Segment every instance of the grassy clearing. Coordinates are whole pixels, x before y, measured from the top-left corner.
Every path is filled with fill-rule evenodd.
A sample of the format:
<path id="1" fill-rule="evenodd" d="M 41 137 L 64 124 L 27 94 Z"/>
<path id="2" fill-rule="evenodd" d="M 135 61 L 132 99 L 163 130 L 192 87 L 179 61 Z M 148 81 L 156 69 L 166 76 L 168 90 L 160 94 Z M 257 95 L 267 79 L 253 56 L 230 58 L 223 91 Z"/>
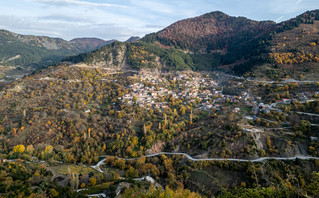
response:
<path id="1" fill-rule="evenodd" d="M 244 114 L 249 114 L 249 112 L 250 112 L 252 108 L 247 106 L 240 106 L 239 109 L 240 107 L 240 112 Z"/>
<path id="2" fill-rule="evenodd" d="M 198 116 L 199 116 L 199 119 L 203 119 L 207 117 L 209 115 L 209 111 L 207 111 L 203 110 L 203 112 L 202 110 Z"/>

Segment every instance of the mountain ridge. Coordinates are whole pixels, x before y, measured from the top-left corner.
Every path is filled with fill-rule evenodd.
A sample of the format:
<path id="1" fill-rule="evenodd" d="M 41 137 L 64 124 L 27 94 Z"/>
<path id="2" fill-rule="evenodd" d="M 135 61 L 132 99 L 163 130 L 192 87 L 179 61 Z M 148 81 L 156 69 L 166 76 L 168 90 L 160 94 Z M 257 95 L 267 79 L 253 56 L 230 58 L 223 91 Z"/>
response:
<path id="1" fill-rule="evenodd" d="M 205 53 L 214 50 L 227 48 L 229 43 L 226 39 L 232 39 L 237 36 L 234 34 L 240 34 L 243 32 L 248 35 L 241 35 L 251 37 L 255 34 L 260 33 L 275 26 L 275 23 L 270 21 L 256 21 L 248 19 L 244 17 L 233 17 L 219 11 L 208 13 L 200 16 L 181 20 L 174 23 L 156 33 L 152 33 L 146 36 L 141 40 L 149 41 L 151 42 L 156 40 L 163 44 L 183 49 L 187 49 L 194 52 Z"/>
<path id="2" fill-rule="evenodd" d="M 22 35 L 6 30 L 0 30 L 0 79 L 5 78 L 4 81 L 11 81 L 17 77 L 14 76 L 22 76 L 30 73 L 36 69 L 51 65 L 60 61 L 67 56 L 76 55 L 81 53 L 93 51 L 105 45 L 107 45 L 115 41 L 115 40 L 106 41 L 101 39 L 93 38 L 76 38 L 69 41 L 60 38 L 56 38 L 45 36 Z"/>
<path id="3" fill-rule="evenodd" d="M 265 51 L 265 44 L 260 45 L 260 41 L 263 36 L 275 29 L 276 25 L 274 22 L 266 21 L 261 22 L 255 21 L 242 17 L 232 17 L 221 12 L 212 12 L 200 16 L 179 21 L 156 33 L 152 33 L 147 35 L 137 42 L 142 45 L 152 52 L 149 53 L 158 57 L 154 59 L 161 61 L 161 68 L 180 68 L 199 70 L 214 70 L 219 64 L 231 64 L 235 62 Z M 79 55 L 83 58 L 70 58 L 78 61 L 82 60 L 87 63 L 92 64 L 90 60 L 94 59 L 94 53 L 101 60 L 100 63 L 111 58 L 105 54 L 93 52 L 92 54 L 86 54 Z M 152 60 L 147 58 L 144 61 L 142 55 L 139 61 L 130 61 L 135 65 L 130 65 L 136 68 L 136 63 L 140 63 L 139 67 L 144 67 L 149 68 L 149 64 L 145 66 L 144 62 L 149 62 Z M 96 51 L 103 51 L 102 48 Z M 164 67 L 167 62 L 170 64 Z M 236 30 L 241 27 L 240 31 Z M 152 65 L 156 64 L 155 60 Z M 164 38 L 166 34 L 168 38 Z M 169 60 L 168 62 L 161 60 Z M 228 34 L 225 33 L 230 30 Z"/>
<path id="4" fill-rule="evenodd" d="M 83 61 L 90 64 L 97 61 L 101 65 L 109 65 L 104 63 L 120 54 L 122 56 L 121 60 L 129 62 L 122 63 L 135 68 L 155 68 L 156 66 L 160 68 L 172 69 L 213 70 L 221 70 L 240 75 L 248 75 L 255 76 L 254 71 L 259 65 L 268 69 L 260 73 L 264 73 L 266 77 L 278 76 L 280 78 L 287 76 L 298 76 L 309 73 L 305 68 L 299 67 L 300 72 L 295 75 L 294 71 L 286 71 L 285 68 L 291 67 L 284 62 L 278 66 L 278 61 L 273 54 L 278 53 L 272 49 L 277 49 L 278 41 L 290 37 L 286 35 L 291 30 L 306 31 L 306 29 L 319 27 L 317 23 L 319 19 L 319 10 L 314 10 L 303 13 L 291 19 L 277 24 L 271 21 L 257 21 L 242 17 L 233 17 L 219 11 L 212 12 L 199 16 L 178 21 L 160 31 L 146 35 L 142 38 L 132 37 L 125 42 L 136 41 L 131 44 L 120 44 L 125 46 L 130 53 L 135 55 L 131 57 L 127 57 L 128 51 L 116 51 L 120 49 L 114 45 L 115 49 L 109 48 L 99 48 L 105 44 L 114 43 L 114 40 L 106 41 L 95 38 L 79 38 L 68 41 L 74 46 L 80 46 L 73 49 L 72 53 L 81 53 L 78 48 L 90 48 L 93 52 L 86 51 L 78 56 L 73 56 L 64 52 L 64 57 L 68 56 L 65 60 Z M 44 39 L 52 39 L 48 37 L 44 37 L 37 42 L 33 41 L 37 37 L 29 36 L 14 36 L 19 38 L 25 42 L 30 43 L 36 47 L 45 47 L 56 49 L 60 46 L 59 51 L 68 51 L 68 42 L 57 38 L 57 43 L 51 45 Z M 308 47 L 308 54 L 317 53 L 314 47 L 309 47 L 309 44 L 305 43 L 310 34 L 311 42 L 316 44 L 315 35 L 310 33 L 300 38 L 295 43 L 293 42 L 281 49 L 281 53 L 291 53 L 291 51 L 298 51 L 298 43 Z M 21 54 L 13 53 L 5 59 L 13 63 L 21 61 Z M 41 60 L 40 64 L 48 65 L 54 63 L 46 60 Z M 278 71 L 276 75 L 267 75 L 277 69 L 286 72 Z M 55 60 L 64 58 L 60 55 L 50 54 L 54 56 Z M 316 71 L 316 66 L 309 69 L 312 70 Z M 117 62 L 112 62 L 116 67 L 118 67 Z M 305 47 L 299 47 L 301 49 L 305 49 Z M 300 23 L 303 29 L 300 29 Z"/>

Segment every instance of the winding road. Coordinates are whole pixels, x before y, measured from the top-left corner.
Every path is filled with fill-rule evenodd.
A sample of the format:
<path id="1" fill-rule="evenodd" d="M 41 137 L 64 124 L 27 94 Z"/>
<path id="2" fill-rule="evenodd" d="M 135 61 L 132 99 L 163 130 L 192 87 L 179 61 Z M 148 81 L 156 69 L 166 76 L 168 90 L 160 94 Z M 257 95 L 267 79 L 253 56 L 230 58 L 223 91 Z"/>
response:
<path id="1" fill-rule="evenodd" d="M 297 113 L 298 114 L 302 114 L 306 115 L 319 117 L 319 114 L 309 113 L 305 112 L 291 111 Z"/>
<path id="2" fill-rule="evenodd" d="M 145 155 L 145 157 L 153 157 L 164 154 L 165 155 L 180 155 L 184 156 L 189 160 L 197 162 L 198 161 L 225 161 L 244 162 L 251 162 L 253 163 L 258 162 L 262 162 L 268 160 L 297 160 L 295 159 L 309 160 L 314 159 L 319 160 L 319 157 L 305 156 L 303 155 L 291 157 L 263 157 L 255 159 L 246 159 L 226 158 L 194 158 L 188 154 L 184 153 L 163 152 L 162 152 L 161 152 L 153 154 Z M 105 161 L 107 159 L 104 159 L 100 161 L 94 166 L 90 166 L 93 168 L 99 171 L 100 172 L 104 172 L 100 167 Z M 126 161 L 131 160 L 136 160 L 142 157 L 138 157 L 136 158 L 118 158 Z M 103 157 L 113 157 L 111 156 L 100 156 Z"/>
<path id="3" fill-rule="evenodd" d="M 253 82 L 257 82 L 267 84 L 285 83 L 316 83 L 319 81 L 315 81 L 305 80 L 301 81 L 293 79 L 285 79 L 281 81 L 272 81 L 258 80 L 254 78 L 248 77 L 246 78 L 242 76 L 238 77 L 240 76 L 235 76 L 227 74 L 223 74 L 226 76 L 232 78 L 238 79 L 245 80 Z"/>

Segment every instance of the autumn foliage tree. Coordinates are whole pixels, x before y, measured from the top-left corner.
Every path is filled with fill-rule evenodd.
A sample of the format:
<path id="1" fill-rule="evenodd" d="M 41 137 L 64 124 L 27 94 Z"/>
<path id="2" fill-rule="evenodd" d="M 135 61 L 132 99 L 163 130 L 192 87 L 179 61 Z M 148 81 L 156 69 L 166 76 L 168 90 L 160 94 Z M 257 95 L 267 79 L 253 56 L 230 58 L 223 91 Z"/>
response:
<path id="1" fill-rule="evenodd" d="M 23 145 L 16 145 L 15 147 L 14 145 L 13 152 L 19 153 L 23 153 L 25 150 L 25 146 Z"/>

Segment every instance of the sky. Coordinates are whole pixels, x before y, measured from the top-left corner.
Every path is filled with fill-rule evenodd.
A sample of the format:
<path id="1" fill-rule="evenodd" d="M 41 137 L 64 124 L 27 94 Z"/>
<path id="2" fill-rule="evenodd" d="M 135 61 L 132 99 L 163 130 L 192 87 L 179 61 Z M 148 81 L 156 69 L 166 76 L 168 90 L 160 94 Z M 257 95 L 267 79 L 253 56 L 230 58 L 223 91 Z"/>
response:
<path id="1" fill-rule="evenodd" d="M 256 20 L 271 20 L 276 22 L 280 22 L 294 17 L 308 10 L 319 9 L 319 0 L 0 0 L 0 28 L 21 34 L 57 37 L 69 40 L 82 37 L 94 37 L 106 40 L 116 39 L 122 41 L 127 39 L 132 36 L 143 36 L 149 33 L 158 31 L 179 20 L 198 16 L 210 12 L 218 10 L 232 16 L 242 16 Z"/>

